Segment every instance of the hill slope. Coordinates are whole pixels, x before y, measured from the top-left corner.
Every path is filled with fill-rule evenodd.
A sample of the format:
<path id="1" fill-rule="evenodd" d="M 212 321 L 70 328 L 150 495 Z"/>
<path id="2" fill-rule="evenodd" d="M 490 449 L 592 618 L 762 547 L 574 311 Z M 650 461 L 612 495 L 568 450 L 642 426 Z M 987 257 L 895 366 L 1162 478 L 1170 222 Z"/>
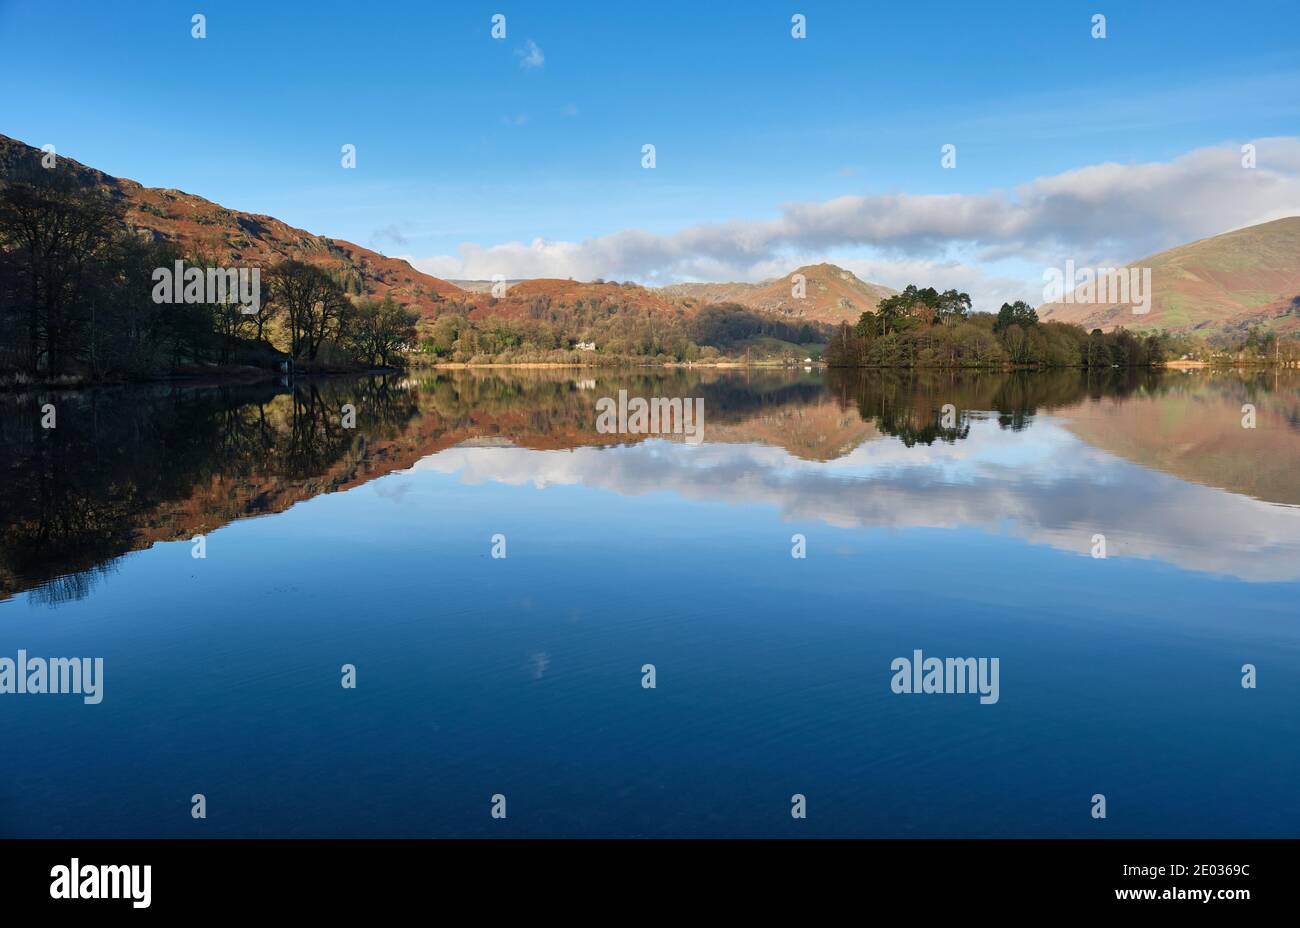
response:
<path id="1" fill-rule="evenodd" d="M 463 301 L 472 305 L 471 317 L 542 318 L 551 307 L 573 307 L 580 304 L 616 306 L 623 310 L 670 314 L 679 308 L 659 293 L 636 284 L 596 283 L 553 278 L 534 278 L 507 285 L 504 296 L 496 299 L 490 291 L 476 290 L 463 296 Z"/>
<path id="2" fill-rule="evenodd" d="M 1300 331 L 1300 218 L 1300 217 L 1289 217 L 1203 239 L 1134 262 L 1128 267 L 1151 268 L 1152 299 L 1149 314 L 1133 314 L 1131 304 L 1106 305 L 1053 302 L 1039 308 L 1040 318 L 1107 330 L 1121 326 L 1136 330 L 1161 329 L 1210 335 L 1238 334 L 1255 325 L 1284 332 Z"/>
<path id="3" fill-rule="evenodd" d="M 392 258 L 350 242 L 319 236 L 291 226 L 274 217 L 231 210 L 200 197 L 176 189 L 148 188 L 132 180 L 114 177 L 59 155 L 59 162 L 84 186 L 101 188 L 107 195 L 126 201 L 128 222 L 140 232 L 177 244 L 186 252 L 197 252 L 225 266 L 268 266 L 283 258 L 295 258 L 343 276 L 365 296 L 382 297 L 391 293 L 395 300 L 425 314 L 432 314 L 437 304 L 447 297 L 463 295 L 461 290 L 448 282 L 415 270 L 406 261 Z M 42 151 L 0 134 L 0 181 L 39 164 Z"/>
<path id="4" fill-rule="evenodd" d="M 850 272 L 832 264 L 824 263 L 801 267 L 787 275 L 755 284 L 743 283 L 694 283 L 678 284 L 660 288 L 659 292 L 672 299 L 684 299 L 707 303 L 733 302 L 752 309 L 778 313 L 802 320 L 835 324 L 841 322 L 855 323 L 863 311 L 874 311 L 880 299 L 898 292 L 880 285 L 862 281 Z M 805 275 L 805 293 L 802 299 L 793 295 L 795 274 Z"/>

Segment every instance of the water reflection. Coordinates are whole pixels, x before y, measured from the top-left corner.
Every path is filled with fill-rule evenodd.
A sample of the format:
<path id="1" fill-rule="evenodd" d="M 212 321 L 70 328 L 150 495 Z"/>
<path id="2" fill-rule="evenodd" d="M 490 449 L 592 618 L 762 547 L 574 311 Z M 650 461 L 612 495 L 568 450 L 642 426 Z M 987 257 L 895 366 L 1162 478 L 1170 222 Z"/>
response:
<path id="1" fill-rule="evenodd" d="M 973 375 L 946 373 L 674 370 L 638 373 L 560 372 L 451 372 L 419 378 L 371 378 L 280 386 L 205 388 L 157 387 L 0 396 L 1 508 L 0 597 L 27 590 L 50 603 L 84 597 L 117 557 L 162 541 L 186 539 L 244 517 L 280 512 L 300 501 L 417 466 L 460 475 L 469 482 L 581 484 L 628 495 L 670 490 L 685 498 L 777 507 L 786 517 L 854 527 L 975 527 L 1086 554 L 1093 530 L 1107 532 L 1111 556 L 1141 557 L 1248 579 L 1295 579 L 1300 573 L 1300 472 L 1300 380 L 1294 373 L 1236 374 L 1130 372 Z M 595 400 L 624 388 L 632 396 L 703 396 L 707 413 L 704 445 L 595 432 Z M 57 429 L 41 428 L 41 405 L 50 401 L 58 410 Z M 1257 406 L 1257 428 L 1241 427 L 1243 403 Z M 343 405 L 356 409 L 356 429 L 343 428 Z"/>

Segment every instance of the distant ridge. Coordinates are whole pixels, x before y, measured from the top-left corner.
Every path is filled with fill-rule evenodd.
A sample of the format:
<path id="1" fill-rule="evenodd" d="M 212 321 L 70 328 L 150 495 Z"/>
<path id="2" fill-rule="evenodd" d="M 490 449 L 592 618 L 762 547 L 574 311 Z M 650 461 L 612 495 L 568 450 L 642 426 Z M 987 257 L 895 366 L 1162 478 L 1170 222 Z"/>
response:
<path id="1" fill-rule="evenodd" d="M 1164 329 L 1175 332 L 1192 332 L 1203 336 L 1243 334 L 1255 325 L 1284 334 L 1300 333 L 1300 217 L 1288 217 L 1191 242 L 1131 263 L 1128 267 L 1151 268 L 1152 299 L 1148 314 L 1134 314 L 1132 303 L 1098 304 L 1051 302 L 1038 308 L 1040 318 L 1107 330 L 1122 327 L 1134 330 Z"/>
<path id="2" fill-rule="evenodd" d="M 683 283 L 660 288 L 660 292 L 671 299 L 685 299 L 701 303 L 732 302 L 760 311 L 778 313 L 798 319 L 822 323 L 856 322 L 863 311 L 874 311 L 880 300 L 897 292 L 881 285 L 862 281 L 850 272 L 833 264 L 822 263 L 800 267 L 784 276 L 757 283 Z M 804 276 L 804 293 L 801 299 L 795 296 L 795 274 Z"/>

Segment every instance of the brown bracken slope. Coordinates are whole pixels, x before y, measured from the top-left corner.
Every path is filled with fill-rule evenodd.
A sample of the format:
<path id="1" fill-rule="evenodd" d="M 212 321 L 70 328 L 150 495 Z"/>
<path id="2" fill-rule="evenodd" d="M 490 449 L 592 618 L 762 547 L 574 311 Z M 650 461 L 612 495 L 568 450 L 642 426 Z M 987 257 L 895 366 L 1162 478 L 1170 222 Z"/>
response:
<path id="1" fill-rule="evenodd" d="M 850 272 L 833 264 L 823 263 L 801 267 L 784 276 L 755 284 L 743 283 L 685 283 L 665 287 L 658 291 L 670 299 L 689 299 L 700 303 L 733 302 L 756 310 L 779 313 L 801 320 L 836 324 L 841 322 L 856 323 L 862 312 L 875 310 L 880 300 L 897 292 L 881 285 L 862 281 Z M 798 273 L 805 277 L 803 297 L 795 295 L 795 277 Z"/>
<path id="2" fill-rule="evenodd" d="M 1300 330 L 1300 217 L 1289 217 L 1202 239 L 1134 262 L 1129 267 L 1151 269 L 1152 298 L 1149 313 L 1135 315 L 1133 303 L 1048 303 L 1038 308 L 1040 318 L 1107 330 L 1121 327 L 1138 330 L 1162 329 L 1206 335 L 1240 335 L 1256 325 L 1285 335 Z"/>
<path id="3" fill-rule="evenodd" d="M 225 266 L 267 267 L 284 258 L 296 258 L 358 282 L 363 296 L 381 298 L 391 293 L 394 299 L 428 316 L 436 312 L 438 303 L 449 297 L 464 296 L 462 290 L 446 281 L 417 271 L 406 261 L 389 257 L 347 241 L 324 237 L 293 227 L 273 217 L 228 209 L 201 197 L 174 189 L 148 188 L 132 180 L 114 177 L 59 155 L 59 164 L 81 183 L 125 202 L 127 223 L 142 234 L 177 244 L 185 252 Z M 39 168 L 42 151 L 0 134 L 0 182 L 25 169 Z"/>

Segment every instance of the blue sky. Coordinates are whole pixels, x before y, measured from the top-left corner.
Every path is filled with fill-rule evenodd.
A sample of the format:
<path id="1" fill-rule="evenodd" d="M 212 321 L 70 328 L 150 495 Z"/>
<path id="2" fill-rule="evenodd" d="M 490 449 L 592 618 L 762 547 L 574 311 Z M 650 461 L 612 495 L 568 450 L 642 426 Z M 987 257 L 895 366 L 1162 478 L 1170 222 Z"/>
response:
<path id="1" fill-rule="evenodd" d="M 1293 0 L 1222 3 L 1167 2 L 719 3 L 281 3 L 228 0 L 115 4 L 0 0 L 0 45 L 4 50 L 1 132 L 150 186 L 172 187 L 396 255 L 442 276 L 603 276 L 657 282 L 683 278 L 768 276 L 796 260 L 827 257 L 897 286 L 916 273 L 996 296 L 1059 258 L 1132 260 L 1150 251 L 1299 209 L 1300 5 Z M 1123 205 L 1068 230 L 1069 203 L 1055 203 L 1051 219 L 1003 217 L 1017 229 L 987 236 L 952 224 L 950 216 L 1029 199 L 1021 185 L 1095 165 L 1175 165 L 1197 151 L 1220 167 L 1170 168 L 1160 202 L 1132 215 Z M 1235 167 L 1240 145 L 1258 139 L 1267 190 L 1237 189 L 1189 217 L 1211 170 Z M 1126 185 L 1097 175 L 1071 201 L 1118 196 Z M 339 167 L 343 143 L 357 145 L 357 169 Z M 192 39 L 190 16 L 207 16 L 207 39 Z M 809 204 L 816 217 L 792 223 L 789 204 Z M 790 17 L 807 16 L 807 39 L 792 39 Z M 957 145 L 957 168 L 939 165 L 943 144 Z M 506 39 L 490 37 L 492 14 L 506 15 Z M 1091 16 L 1106 14 L 1106 39 L 1091 38 Z M 656 169 L 640 167 L 644 143 L 656 145 Z"/>

